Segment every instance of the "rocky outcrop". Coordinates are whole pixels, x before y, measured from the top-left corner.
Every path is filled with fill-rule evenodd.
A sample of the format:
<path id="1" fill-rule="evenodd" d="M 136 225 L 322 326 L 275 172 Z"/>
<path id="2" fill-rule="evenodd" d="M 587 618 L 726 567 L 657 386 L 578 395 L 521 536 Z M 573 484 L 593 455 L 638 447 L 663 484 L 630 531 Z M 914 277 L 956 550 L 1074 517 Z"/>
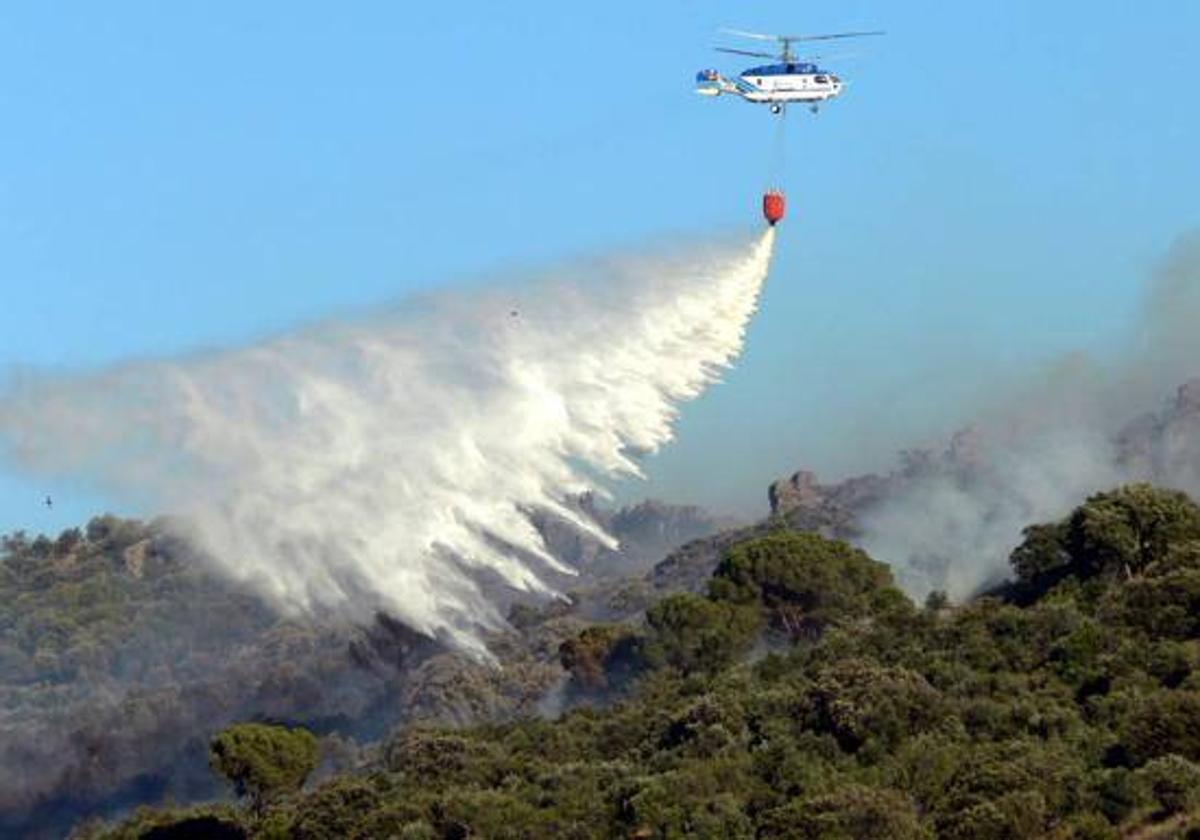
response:
<path id="1" fill-rule="evenodd" d="M 872 475 L 854 477 L 832 485 L 822 485 L 813 472 L 800 470 L 788 478 L 775 481 L 768 490 L 771 515 L 798 530 L 817 532 L 830 538 L 853 539 L 858 533 L 856 515 L 880 499 L 890 482 L 891 478 Z"/>
<path id="2" fill-rule="evenodd" d="M 647 576 L 653 601 L 667 593 L 685 591 L 698 592 L 702 591 L 725 552 L 734 544 L 766 533 L 780 526 L 767 521 L 756 525 L 723 532 L 712 536 L 695 540 L 680 546 L 654 567 Z"/>
<path id="3" fill-rule="evenodd" d="M 672 505 L 654 499 L 611 511 L 598 505 L 590 494 L 575 499 L 575 508 L 618 541 L 615 551 L 561 518 L 545 514 L 534 515 L 534 523 L 544 538 L 551 553 L 580 573 L 580 578 L 564 583 L 573 588 L 592 582 L 621 576 L 640 575 L 674 548 L 692 540 L 734 527 L 739 523 L 732 518 L 716 516 L 697 506 Z"/>
<path id="4" fill-rule="evenodd" d="M 1191 490 L 1200 489 L 1200 379 L 1193 379 L 1178 388 L 1173 400 L 1160 412 L 1144 414 L 1126 426 L 1117 439 L 1119 466 L 1133 477 Z"/>

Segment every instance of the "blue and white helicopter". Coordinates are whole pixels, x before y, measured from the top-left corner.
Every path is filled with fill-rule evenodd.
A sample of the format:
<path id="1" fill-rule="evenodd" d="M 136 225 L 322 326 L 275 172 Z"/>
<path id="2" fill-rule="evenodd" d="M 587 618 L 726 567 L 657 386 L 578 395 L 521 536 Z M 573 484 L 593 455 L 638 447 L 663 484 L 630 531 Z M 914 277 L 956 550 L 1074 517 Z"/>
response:
<path id="1" fill-rule="evenodd" d="M 820 104 L 841 94 L 845 83 L 836 75 L 819 67 L 815 62 L 821 58 L 802 59 L 793 52 L 792 45 L 799 42 L 820 41 L 883 35 L 883 31 L 859 31 L 816 35 L 782 36 L 727 29 L 725 33 L 753 39 L 778 42 L 781 46 L 780 52 L 773 53 L 718 47 L 718 51 L 741 55 L 775 59 L 777 63 L 750 68 L 731 80 L 712 69 L 701 70 L 696 76 L 698 94 L 715 97 L 724 94 L 736 95 L 749 102 L 770 105 L 771 113 L 782 114 L 787 104 L 794 102 L 807 104 L 815 114 Z"/>

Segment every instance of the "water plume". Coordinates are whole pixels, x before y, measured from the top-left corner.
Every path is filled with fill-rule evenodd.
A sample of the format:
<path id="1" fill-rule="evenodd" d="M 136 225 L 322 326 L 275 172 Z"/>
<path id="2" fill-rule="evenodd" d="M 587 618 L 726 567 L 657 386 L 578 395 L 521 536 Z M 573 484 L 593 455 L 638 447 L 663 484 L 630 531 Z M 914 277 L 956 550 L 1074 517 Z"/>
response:
<path id="1" fill-rule="evenodd" d="M 544 570 L 570 571 L 549 555 L 527 514 L 549 510 L 607 539 L 562 500 L 573 493 L 602 489 L 606 479 L 639 473 L 637 457 L 670 441 L 679 404 L 700 394 L 738 354 L 772 256 L 774 232 L 770 229 L 750 244 L 673 255 L 613 260 L 500 287 L 439 294 L 357 320 L 327 322 L 238 349 L 131 363 L 84 375 L 17 375 L 0 401 L 0 442 L 13 462 L 28 472 L 84 482 L 123 505 L 172 514 L 225 573 L 256 588 L 285 611 L 331 613 L 362 619 L 381 609 L 424 631 L 479 651 L 476 631 L 500 620 L 476 582 L 481 574 L 521 590 L 548 592 Z"/>

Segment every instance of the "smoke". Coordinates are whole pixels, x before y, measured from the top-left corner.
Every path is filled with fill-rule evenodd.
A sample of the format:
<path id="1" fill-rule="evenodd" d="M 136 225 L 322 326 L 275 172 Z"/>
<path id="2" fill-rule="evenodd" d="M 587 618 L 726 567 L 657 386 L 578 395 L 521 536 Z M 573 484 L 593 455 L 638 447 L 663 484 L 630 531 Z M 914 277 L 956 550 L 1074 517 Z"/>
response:
<path id="1" fill-rule="evenodd" d="M 640 474 L 635 458 L 670 441 L 678 404 L 698 396 L 738 354 L 771 259 L 774 235 L 770 229 L 753 243 L 687 255 L 615 261 L 497 289 L 438 295 L 354 322 L 329 322 L 240 349 L 135 363 L 81 376 L 17 376 L 0 401 L 0 439 L 13 463 L 30 472 L 83 481 L 125 504 L 177 514 L 182 526 L 229 576 L 252 586 L 287 612 L 341 614 L 358 620 L 383 609 L 422 631 L 480 651 L 476 631 L 500 620 L 477 586 L 482 575 L 521 590 L 547 592 L 544 571 L 570 572 L 549 554 L 527 514 L 551 512 L 611 543 L 590 521 L 562 503 L 567 495 L 601 488 L 607 478 Z"/>
<path id="2" fill-rule="evenodd" d="M 876 557 L 892 565 L 901 584 L 917 597 L 939 588 L 960 599 L 1007 576 L 1007 559 L 1028 524 L 1059 519 L 1092 494 L 1128 481 L 1147 480 L 1200 495 L 1200 391 L 1194 386 L 1179 388 L 1200 372 L 1200 235 L 1182 238 L 1151 280 L 1141 313 L 1128 337 L 1102 359 L 1079 354 L 1059 360 L 1013 386 L 996 390 L 967 435 L 961 435 L 947 451 L 930 457 L 924 467 L 891 477 L 882 501 L 862 515 L 862 545 Z M 1159 404 L 1158 411 L 1138 414 Z"/>

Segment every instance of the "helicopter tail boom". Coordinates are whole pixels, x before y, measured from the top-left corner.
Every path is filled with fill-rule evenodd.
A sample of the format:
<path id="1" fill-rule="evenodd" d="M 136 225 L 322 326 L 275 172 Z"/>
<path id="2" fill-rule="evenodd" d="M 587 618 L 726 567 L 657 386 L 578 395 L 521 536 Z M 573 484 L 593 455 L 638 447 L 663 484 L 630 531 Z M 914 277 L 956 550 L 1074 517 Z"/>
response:
<path id="1" fill-rule="evenodd" d="M 723 94 L 732 94 L 742 96 L 754 90 L 753 86 L 749 85 L 741 80 L 731 80 L 723 76 L 717 70 L 705 69 L 696 74 L 696 92 L 701 95 L 714 97 Z"/>

